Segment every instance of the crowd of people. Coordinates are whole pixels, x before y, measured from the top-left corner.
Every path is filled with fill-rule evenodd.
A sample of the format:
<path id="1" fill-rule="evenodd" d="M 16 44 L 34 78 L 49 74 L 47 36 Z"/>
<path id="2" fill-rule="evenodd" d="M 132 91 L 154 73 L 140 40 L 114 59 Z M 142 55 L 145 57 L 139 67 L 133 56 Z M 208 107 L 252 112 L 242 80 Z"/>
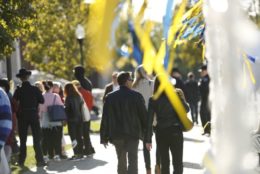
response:
<path id="1" fill-rule="evenodd" d="M 60 83 L 48 80 L 38 81 L 33 84 L 30 83 L 29 78 L 32 72 L 22 68 L 16 75 L 22 82 L 20 86 L 18 86 L 13 95 L 10 92 L 10 86 L 8 81 L 4 79 L 0 79 L 0 127 L 1 131 L 0 136 L 0 148 L 1 152 L 0 171 L 9 174 L 10 170 L 8 163 L 12 154 L 19 153 L 16 165 L 23 167 L 27 156 L 27 148 L 26 144 L 28 132 L 28 128 L 30 127 L 33 140 L 33 146 L 35 153 L 36 166 L 39 167 L 46 166 L 51 158 L 56 161 L 68 158 L 65 150 L 64 143 L 63 126 L 67 125 L 72 144 L 74 155 L 68 159 L 71 160 L 79 160 L 87 156 L 92 156 L 95 152 L 90 139 L 90 120 L 83 120 L 82 115 L 82 107 L 86 104 L 88 112 L 92 110 L 93 104 L 93 97 L 91 93 L 92 85 L 90 81 L 84 77 L 84 69 L 81 65 L 74 68 L 75 80 L 65 85 L 64 92 Z M 49 110 L 49 106 L 57 106 L 61 106 L 66 114 L 66 118 L 62 120 L 51 120 Z M 17 122 L 18 124 L 19 147 L 18 147 L 15 134 Z"/>
<path id="2" fill-rule="evenodd" d="M 6 173 L 10 172 L 8 165 L 12 153 L 18 153 L 17 165 L 23 167 L 26 159 L 27 151 L 26 144 L 29 126 L 33 139 L 33 146 L 35 153 L 36 165 L 40 167 L 48 165 L 50 159 L 57 161 L 68 158 L 64 146 L 64 139 L 63 126 L 67 125 L 72 147 L 74 155 L 68 159 L 75 161 L 94 154 L 95 150 L 91 142 L 90 135 L 90 120 L 84 120 L 82 108 L 85 104 L 89 112 L 94 108 L 91 83 L 84 75 L 85 71 L 82 66 L 76 66 L 73 71 L 76 79 L 66 84 L 63 89 L 61 84 L 57 82 L 48 80 L 38 81 L 32 84 L 28 81 L 32 72 L 22 68 L 15 76 L 21 80 L 21 86 L 18 86 L 13 95 L 10 92 L 9 82 L 1 78 L 0 82 L 0 149 L 1 153 L 0 170 Z M 139 139 L 143 140 L 143 151 L 145 167 L 148 174 L 152 173 L 150 151 L 152 147 L 152 135 L 155 134 L 156 146 L 156 156 L 155 173 L 169 174 L 170 165 L 169 150 L 171 153 L 173 162 L 174 174 L 179 174 L 183 173 L 183 164 L 182 160 L 183 152 L 183 135 L 182 124 L 177 113 L 169 101 L 167 96 L 163 91 L 156 99 L 152 97 L 161 85 L 158 76 L 154 77 L 148 75 L 142 65 L 138 66 L 134 74 L 134 80 L 130 72 L 113 72 L 112 77 L 112 82 L 105 86 L 105 90 L 103 100 L 103 111 L 100 130 L 101 144 L 107 145 L 110 141 L 115 147 L 118 160 L 118 174 L 138 174 L 138 149 Z M 207 68 L 205 65 L 200 68 L 201 77 L 199 82 L 196 81 L 194 75 L 191 71 L 187 77 L 187 81 L 183 82 L 181 74 L 178 68 L 173 68 L 171 75 L 171 81 L 186 111 L 191 111 L 192 119 L 194 124 L 198 124 L 198 111 L 200 111 L 201 122 L 204 130 L 203 134 L 210 134 L 210 108 L 208 103 L 209 87 L 210 80 L 207 72 Z M 66 114 L 66 120 L 51 121 L 49 107 L 54 105 L 63 107 Z M 15 133 L 18 129 L 19 143 L 20 147 L 18 147 Z M 198 104 L 201 99 L 200 109 L 198 109 Z"/>
<path id="3" fill-rule="evenodd" d="M 170 174 L 170 156 L 169 152 L 171 152 L 172 164 L 173 164 L 174 174 L 183 174 L 183 125 L 175 109 L 169 100 L 165 92 L 161 92 L 161 94 L 155 98 L 154 95 L 159 89 L 161 85 L 159 79 L 159 75 L 152 77 L 147 74 L 142 66 L 136 68 L 134 80 L 130 72 L 119 72 L 117 75 L 117 84 L 114 79 L 110 84 L 106 86 L 106 91 L 103 99 L 104 103 L 100 132 L 101 142 L 106 147 L 110 141 L 115 146 L 118 162 L 117 170 L 119 174 L 138 174 L 138 148 L 139 140 L 143 140 L 143 149 L 144 161 L 147 174 L 151 174 L 151 162 L 150 151 L 152 147 L 152 135 L 155 134 L 156 146 L 156 155 L 155 174 Z M 210 107 L 208 103 L 209 87 L 210 80 L 207 72 L 207 68 L 204 64 L 199 70 L 201 74 L 201 78 L 199 82 L 196 81 L 193 73 L 189 72 L 187 81 L 183 82 L 181 74 L 178 68 L 173 68 L 170 80 L 175 87 L 175 90 L 187 112 L 191 110 L 192 119 L 194 124 L 198 124 L 198 103 L 201 98 L 200 116 L 203 128 L 203 135 L 210 135 Z M 116 73 L 113 73 L 112 78 L 113 80 Z"/>

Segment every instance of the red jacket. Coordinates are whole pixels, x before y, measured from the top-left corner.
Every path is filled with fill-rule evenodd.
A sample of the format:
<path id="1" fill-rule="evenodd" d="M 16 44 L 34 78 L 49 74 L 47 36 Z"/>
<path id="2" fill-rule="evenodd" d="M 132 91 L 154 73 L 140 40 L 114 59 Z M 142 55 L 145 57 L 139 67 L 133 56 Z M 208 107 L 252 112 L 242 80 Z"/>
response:
<path id="1" fill-rule="evenodd" d="M 92 110 L 93 104 L 93 97 L 90 91 L 84 89 L 84 88 L 81 87 L 78 89 L 82 96 L 84 100 L 87 105 L 89 110 Z"/>

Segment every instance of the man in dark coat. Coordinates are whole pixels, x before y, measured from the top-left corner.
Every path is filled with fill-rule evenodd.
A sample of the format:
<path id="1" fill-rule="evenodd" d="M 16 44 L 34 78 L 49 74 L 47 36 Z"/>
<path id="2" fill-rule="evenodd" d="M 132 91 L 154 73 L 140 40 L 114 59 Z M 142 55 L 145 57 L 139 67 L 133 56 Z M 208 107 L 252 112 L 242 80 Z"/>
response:
<path id="1" fill-rule="evenodd" d="M 112 75 L 112 82 L 106 85 L 105 88 L 104 94 L 103 97 L 103 103 L 104 103 L 106 95 L 111 92 L 116 90 L 119 89 L 119 86 L 117 82 L 117 78 L 118 72 L 113 72 Z"/>
<path id="2" fill-rule="evenodd" d="M 39 104 L 43 104 L 44 103 L 44 99 L 42 95 L 40 90 L 36 87 L 31 85 L 29 81 L 28 80 L 32 72 L 25 69 L 23 67 L 16 76 L 17 77 L 22 81 L 22 83 L 21 87 L 18 87 L 14 93 L 13 99 L 19 105 L 19 109 L 17 115 L 18 123 L 18 127 L 20 142 L 20 151 L 18 164 L 23 167 L 26 157 L 26 144 L 28 127 L 30 126 L 31 128 L 33 139 L 33 146 L 34 148 L 37 165 L 38 167 L 43 166 L 47 165 L 46 164 L 43 159 L 42 150 L 40 144 L 41 136 L 40 129 L 40 125 L 38 112 L 38 108 Z"/>
<path id="3" fill-rule="evenodd" d="M 144 99 L 140 93 L 131 90 L 132 84 L 132 80 L 130 72 L 122 72 L 118 74 L 117 80 L 120 87 L 119 90 L 109 93 L 105 99 L 101 124 L 100 134 L 101 136 L 101 142 L 106 148 L 108 141 L 114 145 L 115 147 L 118 159 L 118 174 L 138 174 L 138 149 L 139 139 L 142 139 L 146 123 L 144 118 L 147 116 L 147 112 Z"/>
<path id="4" fill-rule="evenodd" d="M 176 80 L 175 88 L 179 88 L 180 89 L 184 92 L 185 92 L 185 86 L 183 81 L 182 78 L 181 74 L 178 68 L 174 67 L 171 72 L 171 77 L 175 78 Z"/>
<path id="5" fill-rule="evenodd" d="M 198 84 L 193 73 L 191 72 L 188 73 L 188 78 L 186 82 L 185 83 L 185 97 L 187 101 L 189 104 L 191 110 L 191 114 L 193 122 L 194 123 L 198 124 L 198 107 L 199 95 L 199 91 Z"/>
<path id="6" fill-rule="evenodd" d="M 210 134 L 211 128 L 210 129 L 211 113 L 209 103 L 209 99 L 208 101 L 209 95 L 209 88 L 210 78 L 208 74 L 207 67 L 208 66 L 204 65 L 199 69 L 201 77 L 199 81 L 199 87 L 201 99 L 200 114 L 202 125 L 204 129 L 204 131 L 203 135 L 206 134 Z"/>
<path id="7" fill-rule="evenodd" d="M 85 89 L 91 92 L 92 90 L 92 84 L 90 80 L 84 76 L 85 71 L 84 67 L 83 67 L 79 65 L 77 66 L 75 66 L 74 69 L 74 74 L 75 78 L 79 81 L 81 86 Z"/>

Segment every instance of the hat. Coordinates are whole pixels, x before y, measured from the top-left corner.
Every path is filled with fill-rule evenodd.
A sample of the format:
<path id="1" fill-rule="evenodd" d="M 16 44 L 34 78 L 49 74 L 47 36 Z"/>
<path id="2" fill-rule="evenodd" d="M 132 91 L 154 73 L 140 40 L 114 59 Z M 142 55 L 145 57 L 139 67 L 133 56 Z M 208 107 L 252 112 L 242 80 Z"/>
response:
<path id="1" fill-rule="evenodd" d="M 204 70 L 207 70 L 207 65 L 202 65 L 199 69 L 198 71 L 200 72 Z"/>
<path id="2" fill-rule="evenodd" d="M 75 73 L 84 74 L 85 70 L 83 66 L 79 65 L 74 67 L 74 71 Z"/>
<path id="3" fill-rule="evenodd" d="M 26 70 L 25 68 L 22 68 L 20 69 L 18 74 L 16 74 L 16 77 L 21 78 L 21 77 L 30 76 L 31 75 L 31 71 Z"/>
<path id="4" fill-rule="evenodd" d="M 175 73 L 180 73 L 179 69 L 176 67 L 175 66 L 172 70 L 172 73 L 177 72 Z"/>

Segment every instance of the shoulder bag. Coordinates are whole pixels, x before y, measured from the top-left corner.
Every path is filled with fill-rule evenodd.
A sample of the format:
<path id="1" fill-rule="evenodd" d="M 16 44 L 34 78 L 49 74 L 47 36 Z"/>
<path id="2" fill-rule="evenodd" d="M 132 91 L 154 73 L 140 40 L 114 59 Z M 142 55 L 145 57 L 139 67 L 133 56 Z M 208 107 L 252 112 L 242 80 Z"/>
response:
<path id="1" fill-rule="evenodd" d="M 47 107 L 48 114 L 49 116 L 49 120 L 52 122 L 63 121 L 67 119 L 67 116 L 66 115 L 64 106 L 60 105 L 55 105 L 56 95 L 55 96 L 53 102 L 53 104 Z"/>

